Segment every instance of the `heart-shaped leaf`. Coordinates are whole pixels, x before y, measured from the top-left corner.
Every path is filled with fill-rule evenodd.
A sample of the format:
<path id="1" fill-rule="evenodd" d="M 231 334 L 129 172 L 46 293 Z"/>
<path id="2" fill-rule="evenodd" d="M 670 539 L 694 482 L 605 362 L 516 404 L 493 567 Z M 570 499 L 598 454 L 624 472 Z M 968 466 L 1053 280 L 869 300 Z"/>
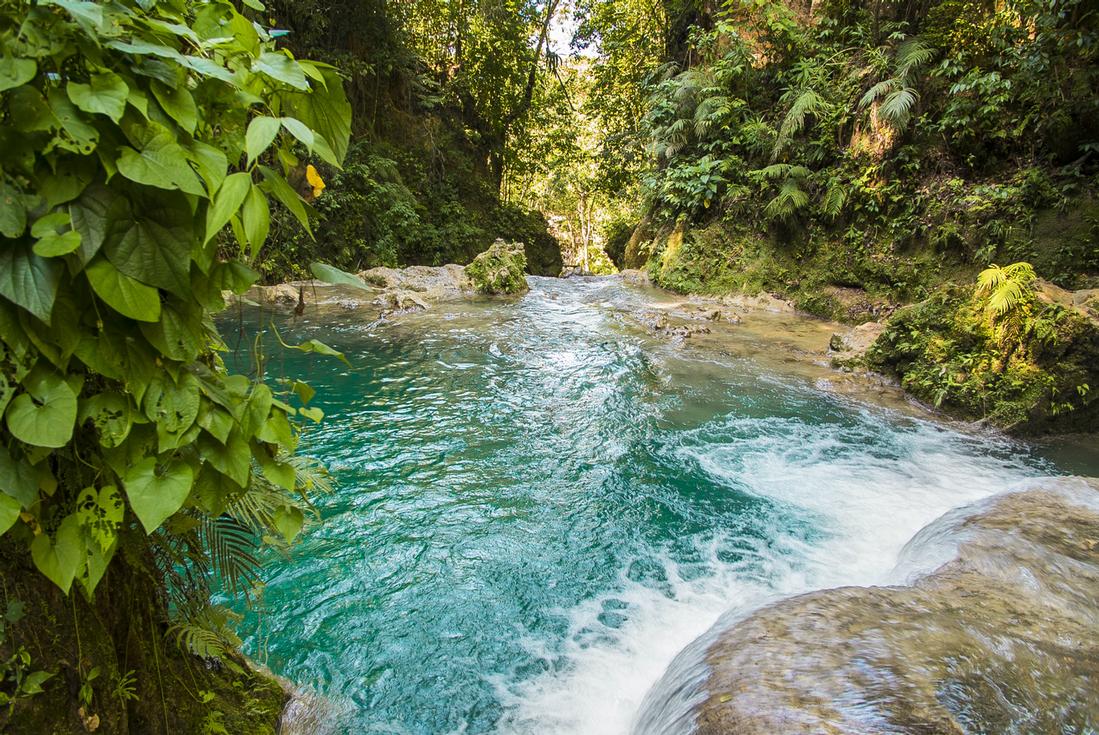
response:
<path id="1" fill-rule="evenodd" d="M 161 304 L 158 290 L 126 275 L 104 258 L 98 258 L 86 267 L 85 272 L 96 294 L 101 298 L 113 309 L 123 315 L 139 321 L 154 322 L 160 318 Z"/>
<path id="2" fill-rule="evenodd" d="M 59 376 L 47 370 L 33 371 L 24 381 L 25 392 L 15 397 L 11 402 L 6 413 L 6 419 L 9 430 L 19 440 L 35 446 L 58 448 L 66 445 L 71 437 L 77 414 L 77 396 L 73 389 Z"/>
<path id="3" fill-rule="evenodd" d="M 159 467 L 156 458 L 150 457 L 132 466 L 124 475 L 123 484 L 131 506 L 147 533 L 152 533 L 169 517 L 181 508 L 190 493 L 194 478 L 192 468 L 185 463 L 177 461 Z"/>
<path id="4" fill-rule="evenodd" d="M 37 568 L 63 591 L 67 594 L 76 575 L 84 563 L 86 547 L 81 528 L 81 522 L 76 513 L 68 516 L 60 523 L 55 540 L 44 533 L 35 537 L 30 546 L 32 558 Z"/>

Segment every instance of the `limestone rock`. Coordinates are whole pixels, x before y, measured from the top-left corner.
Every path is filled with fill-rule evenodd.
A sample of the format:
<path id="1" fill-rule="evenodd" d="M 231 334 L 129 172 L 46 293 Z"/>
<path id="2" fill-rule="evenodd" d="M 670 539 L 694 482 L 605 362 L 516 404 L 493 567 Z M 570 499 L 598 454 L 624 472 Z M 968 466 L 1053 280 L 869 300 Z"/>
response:
<path id="1" fill-rule="evenodd" d="M 478 293 L 489 295 L 517 294 L 526 292 L 528 288 L 525 275 L 526 269 L 526 257 L 522 243 L 509 243 L 498 240 L 485 251 L 477 256 L 465 269 L 465 273 Z"/>
<path id="2" fill-rule="evenodd" d="M 830 733 L 952 735 L 965 732 L 1084 732 L 1099 721 L 1099 698 L 1094 695 L 1099 676 L 1099 617 L 1094 604 L 1099 592 L 1099 480 L 1064 478 L 1040 481 L 1032 489 L 998 497 L 948 514 L 923 530 L 905 549 L 912 558 L 941 555 L 944 542 L 957 544 L 955 558 L 911 586 L 842 588 L 805 594 L 765 607 L 721 632 L 704 651 L 710 673 L 703 686 L 706 696 L 695 710 L 700 735 L 796 733 Z"/>

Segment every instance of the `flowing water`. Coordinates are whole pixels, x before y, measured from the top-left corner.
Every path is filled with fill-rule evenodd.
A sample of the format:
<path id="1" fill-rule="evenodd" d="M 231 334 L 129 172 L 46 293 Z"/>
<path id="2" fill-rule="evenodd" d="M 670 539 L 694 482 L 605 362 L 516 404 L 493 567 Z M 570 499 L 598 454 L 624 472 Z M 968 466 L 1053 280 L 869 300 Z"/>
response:
<path id="1" fill-rule="evenodd" d="M 298 727 L 313 733 L 629 733 L 644 696 L 679 651 L 730 609 L 749 610 L 783 595 L 837 585 L 896 581 L 898 554 L 908 539 L 943 512 L 1040 475 L 1059 474 L 1058 466 L 1034 449 L 988 434 L 946 427 L 911 411 L 853 401 L 821 388 L 826 371 L 790 357 L 796 350 L 751 324 L 722 327 L 701 344 L 671 342 L 647 332 L 636 317 L 655 297 L 613 279 L 533 279 L 531 292 L 518 300 L 444 305 L 388 323 L 368 323 L 355 312 L 289 318 L 249 309 L 234 317 L 246 336 L 275 318 L 286 340 L 316 337 L 345 352 L 353 367 L 315 356 L 277 351 L 269 369 L 310 381 L 328 418 L 304 437 L 302 448 L 331 466 L 338 488 L 318 502 L 323 519 L 286 558 L 271 562 L 261 613 L 245 620 L 246 649 L 277 672 L 319 696 L 298 704 Z M 780 325 L 828 341 L 812 321 Z"/>

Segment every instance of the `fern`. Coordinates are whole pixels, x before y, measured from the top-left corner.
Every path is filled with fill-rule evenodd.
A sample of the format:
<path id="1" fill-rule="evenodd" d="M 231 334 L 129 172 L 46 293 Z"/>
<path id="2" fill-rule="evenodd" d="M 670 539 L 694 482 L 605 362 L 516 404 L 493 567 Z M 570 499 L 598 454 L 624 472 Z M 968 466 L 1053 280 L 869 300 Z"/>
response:
<path id="1" fill-rule="evenodd" d="M 206 518 L 202 525 L 202 535 L 213 565 L 223 584 L 229 592 L 236 593 L 258 580 L 259 562 L 255 555 L 258 549 L 258 537 L 250 528 L 231 516 L 223 515 L 216 518 Z"/>
<path id="2" fill-rule="evenodd" d="M 811 89 L 805 89 L 800 92 L 794 100 L 781 125 L 772 153 L 772 161 L 783 151 L 790 140 L 805 128 L 807 119 L 811 115 L 819 115 L 828 107 L 825 99 L 815 91 Z"/>
<path id="3" fill-rule="evenodd" d="M 986 295 L 985 308 L 996 318 L 1002 318 L 1023 304 L 1037 277 L 1033 268 L 1028 262 L 1019 262 L 1003 267 L 993 264 L 978 275 L 977 293 Z"/>
<path id="4" fill-rule="evenodd" d="M 772 219 L 788 220 L 809 202 L 808 194 L 802 189 L 796 179 L 791 178 L 784 181 L 777 195 L 765 206 L 765 214 Z"/>
<path id="5" fill-rule="evenodd" d="M 892 76 L 873 85 L 864 93 L 858 105 L 860 109 L 872 106 L 876 101 L 880 103 L 878 111 L 882 119 L 896 130 L 902 130 L 907 126 L 919 97 L 914 76 L 918 69 L 932 60 L 935 51 L 916 37 L 903 42 L 897 47 Z"/>
<path id="6" fill-rule="evenodd" d="M 167 634 L 181 650 L 204 659 L 224 659 L 228 653 L 236 651 L 242 643 L 239 637 L 233 632 L 232 625 L 240 620 L 240 616 L 221 606 L 209 605 L 193 617 L 174 624 L 168 630 Z"/>
<path id="7" fill-rule="evenodd" d="M 821 207 L 822 212 L 827 216 L 834 219 L 842 212 L 848 198 L 848 192 L 846 187 L 840 183 L 833 181 L 829 187 L 822 202 Z"/>

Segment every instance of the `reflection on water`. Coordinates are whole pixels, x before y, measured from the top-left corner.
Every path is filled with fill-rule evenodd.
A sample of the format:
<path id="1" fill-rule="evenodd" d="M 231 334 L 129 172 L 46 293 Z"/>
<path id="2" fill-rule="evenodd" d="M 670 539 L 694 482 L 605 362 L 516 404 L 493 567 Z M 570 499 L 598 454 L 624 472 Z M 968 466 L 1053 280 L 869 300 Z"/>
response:
<path id="1" fill-rule="evenodd" d="M 635 317 L 653 298 L 612 279 L 532 279 L 533 291 L 520 300 L 454 304 L 382 324 L 364 325 L 351 314 L 324 313 L 279 325 L 286 339 L 319 337 L 345 352 L 353 365 L 276 351 L 268 370 L 305 379 L 315 386 L 328 419 L 305 437 L 302 448 L 333 467 L 338 491 L 319 502 L 325 522 L 311 531 L 288 560 L 273 560 L 267 580 L 264 615 L 247 617 L 247 646 L 276 672 L 318 693 L 329 732 L 447 733 L 626 733 L 646 692 L 678 652 L 730 608 L 750 609 L 775 596 L 842 584 L 885 580 L 906 540 L 943 511 L 1056 469 L 1017 443 L 936 426 L 900 404 L 869 406 L 820 391 L 818 381 L 836 374 L 797 355 L 827 341 L 828 326 L 771 314 L 679 343 L 650 335 Z M 251 333 L 273 315 L 245 309 L 222 327 Z M 298 731 L 323 732 L 313 723 Z"/>

